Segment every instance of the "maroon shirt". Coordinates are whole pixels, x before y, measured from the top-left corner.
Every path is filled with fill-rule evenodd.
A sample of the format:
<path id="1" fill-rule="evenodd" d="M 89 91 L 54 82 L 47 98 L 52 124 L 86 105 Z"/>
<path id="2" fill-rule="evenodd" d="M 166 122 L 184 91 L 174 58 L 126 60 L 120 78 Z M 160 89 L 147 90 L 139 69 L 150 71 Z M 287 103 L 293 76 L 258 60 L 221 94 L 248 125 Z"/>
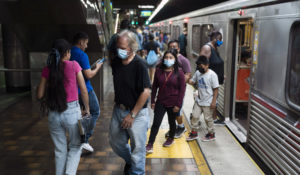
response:
<path id="1" fill-rule="evenodd" d="M 154 78 L 154 81 L 152 87 L 151 104 L 155 104 L 155 99 L 158 89 L 157 101 L 159 101 L 163 106 L 168 107 L 172 107 L 176 106 L 180 108 L 182 107 L 183 100 L 185 92 L 186 86 L 184 74 L 182 70 L 180 68 L 176 75 L 174 71 L 172 71 L 172 73 L 168 80 L 163 88 L 164 83 L 166 79 L 171 72 L 166 72 L 163 70 L 157 67 Z"/>

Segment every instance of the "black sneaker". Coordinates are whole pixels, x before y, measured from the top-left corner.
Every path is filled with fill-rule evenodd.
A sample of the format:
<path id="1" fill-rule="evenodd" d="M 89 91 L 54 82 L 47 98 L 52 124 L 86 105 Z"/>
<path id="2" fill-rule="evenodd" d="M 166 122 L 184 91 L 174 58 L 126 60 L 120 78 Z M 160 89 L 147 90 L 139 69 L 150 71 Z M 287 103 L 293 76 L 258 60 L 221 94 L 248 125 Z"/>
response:
<path id="1" fill-rule="evenodd" d="M 187 128 L 183 127 L 178 126 L 176 130 L 174 138 L 179 138 L 183 135 L 186 130 L 186 129 Z"/>
<path id="2" fill-rule="evenodd" d="M 124 175 L 130 175 L 130 171 L 131 165 L 126 163 L 124 167 L 124 172 L 123 170 Z"/>
<path id="3" fill-rule="evenodd" d="M 191 131 L 193 132 L 190 132 L 188 138 L 186 138 L 186 141 L 191 141 L 195 140 L 199 138 L 198 135 L 199 134 L 195 131 Z"/>
<path id="4" fill-rule="evenodd" d="M 219 119 L 215 119 L 217 120 L 214 120 L 214 125 L 225 125 L 225 122 Z"/>

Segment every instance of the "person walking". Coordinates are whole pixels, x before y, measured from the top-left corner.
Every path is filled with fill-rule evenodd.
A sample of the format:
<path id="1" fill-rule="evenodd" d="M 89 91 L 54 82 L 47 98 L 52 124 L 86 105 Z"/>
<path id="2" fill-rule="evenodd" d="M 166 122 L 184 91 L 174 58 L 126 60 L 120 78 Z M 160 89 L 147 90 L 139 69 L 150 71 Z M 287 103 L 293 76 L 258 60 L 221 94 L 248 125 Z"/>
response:
<path id="1" fill-rule="evenodd" d="M 82 148 L 90 152 L 94 151 L 93 147 L 88 143 L 88 139 L 92 136 L 95 125 L 96 127 L 96 122 L 100 115 L 100 108 L 99 104 L 98 99 L 93 89 L 90 79 L 94 77 L 99 71 L 103 63 L 98 64 L 97 63 L 95 68 L 91 70 L 91 68 L 88 55 L 84 52 L 87 48 L 88 43 L 89 39 L 87 34 L 83 32 L 78 32 L 80 33 L 75 34 L 73 38 L 73 46 L 71 49 L 71 56 L 70 60 L 75 60 L 81 66 L 83 70 L 82 71 L 85 79 L 85 83 L 88 91 L 90 108 L 91 117 L 91 121 L 89 129 L 86 134 L 84 142 L 82 145 Z M 82 99 L 80 97 L 80 102 L 81 104 Z M 81 93 L 81 91 L 78 92 Z"/>
<path id="2" fill-rule="evenodd" d="M 162 146 L 166 147 L 170 147 L 174 142 L 174 138 L 176 129 L 176 123 L 175 121 L 182 106 L 184 96 L 186 87 L 184 73 L 179 67 L 177 57 L 177 51 L 173 49 L 173 50 L 166 51 L 163 57 L 162 62 L 158 67 L 155 73 L 154 82 L 152 87 L 151 104 L 151 108 L 154 109 L 154 118 L 148 143 L 146 147 L 147 153 L 153 153 L 153 145 L 160 126 L 165 113 L 167 112 L 168 116 L 168 120 L 170 128 L 169 136 Z M 156 95 L 158 90 L 158 95 Z"/>
<path id="3" fill-rule="evenodd" d="M 59 39 L 54 42 L 53 48 L 49 55 L 47 62 L 47 66 L 43 68 L 42 77 L 37 90 L 37 98 L 43 101 L 42 106 L 43 109 L 48 112 L 48 125 L 51 137 L 55 147 L 55 175 L 75 175 L 80 160 L 81 152 L 81 143 L 78 125 L 78 121 L 81 117 L 81 112 L 78 100 L 78 85 L 81 91 L 81 95 L 85 109 L 84 114 L 89 114 L 89 105 L 88 94 L 79 64 L 75 61 L 69 61 L 70 57 L 70 45 L 65 39 Z M 68 140 L 66 134 L 68 133 Z"/>
<path id="4" fill-rule="evenodd" d="M 138 44 L 136 40 L 136 35 L 132 32 L 128 30 L 124 30 L 118 34 L 117 41 L 117 55 L 111 62 L 115 95 L 115 104 L 110 125 L 109 134 L 109 141 L 112 148 L 115 153 L 125 160 L 126 164 L 124 168 L 124 173 L 132 175 L 145 175 L 146 148 L 145 148 L 147 136 L 147 132 L 149 120 L 149 115 L 147 107 L 147 100 L 150 95 L 151 88 L 149 76 L 147 70 L 146 63 L 135 53 L 138 49 Z M 128 142 L 130 139 L 130 147 Z"/>

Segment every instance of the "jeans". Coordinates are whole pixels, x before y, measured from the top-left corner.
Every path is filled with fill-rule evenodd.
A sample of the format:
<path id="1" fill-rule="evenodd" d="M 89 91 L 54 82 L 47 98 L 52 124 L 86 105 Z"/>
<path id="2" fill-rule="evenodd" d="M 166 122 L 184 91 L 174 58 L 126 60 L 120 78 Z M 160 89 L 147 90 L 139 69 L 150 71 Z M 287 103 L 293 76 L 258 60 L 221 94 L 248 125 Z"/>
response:
<path id="1" fill-rule="evenodd" d="M 81 116 L 80 105 L 77 101 L 67 103 L 68 109 L 61 113 L 54 111 L 50 111 L 48 117 L 48 125 L 51 137 L 54 143 L 55 148 L 54 152 L 55 152 L 56 175 L 75 175 L 77 170 L 78 165 L 80 160 L 81 152 L 81 146 L 79 130 L 78 125 L 78 120 Z M 69 136 L 69 145 L 67 142 L 66 131 Z"/>
<path id="2" fill-rule="evenodd" d="M 169 138 L 175 139 L 174 138 L 174 137 L 176 129 L 176 122 L 175 122 L 177 115 L 178 117 L 179 112 L 174 113 L 173 111 L 173 107 L 164 107 L 161 103 L 157 101 L 155 104 L 154 114 L 154 118 L 148 143 L 152 143 L 152 145 L 155 141 L 155 139 L 159 130 L 159 128 L 162 122 L 162 121 L 166 111 L 168 115 L 168 120 L 170 128 Z"/>
<path id="3" fill-rule="evenodd" d="M 92 119 L 90 120 L 89 127 L 87 127 L 91 130 L 87 131 L 87 132 L 84 143 L 88 143 L 88 139 L 92 136 L 94 128 L 96 125 L 97 119 L 99 118 L 100 114 L 100 109 L 98 100 L 96 95 L 93 89 L 88 93 L 89 97 L 89 104 L 91 117 Z M 80 103 L 83 105 L 82 99 L 80 97 Z"/>
<path id="4" fill-rule="evenodd" d="M 146 146 L 147 132 L 149 120 L 149 114 L 148 108 L 144 108 L 140 110 L 140 111 L 137 115 L 131 128 L 127 129 L 122 129 L 121 124 L 124 118 L 129 114 L 130 110 L 123 110 L 116 106 L 114 106 L 112 119 L 110 125 L 109 138 L 110 144 L 114 152 L 126 161 L 126 163 L 131 165 L 131 175 L 144 175 L 145 173 Z M 130 138 L 130 147 L 128 141 Z"/>

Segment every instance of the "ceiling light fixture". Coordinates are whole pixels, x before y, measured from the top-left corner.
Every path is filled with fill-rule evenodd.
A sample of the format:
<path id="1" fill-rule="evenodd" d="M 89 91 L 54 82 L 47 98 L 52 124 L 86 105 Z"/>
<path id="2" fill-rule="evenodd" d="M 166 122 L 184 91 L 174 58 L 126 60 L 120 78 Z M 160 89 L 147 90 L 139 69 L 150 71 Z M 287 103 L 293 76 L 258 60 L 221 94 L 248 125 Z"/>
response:
<path id="1" fill-rule="evenodd" d="M 162 0 L 160 4 L 158 6 L 154 11 L 152 15 L 149 17 L 147 21 L 150 22 L 156 15 L 166 4 L 169 0 Z"/>
<path id="2" fill-rule="evenodd" d="M 154 7 L 154 5 L 138 5 L 138 8 L 147 9 L 153 9 Z"/>

